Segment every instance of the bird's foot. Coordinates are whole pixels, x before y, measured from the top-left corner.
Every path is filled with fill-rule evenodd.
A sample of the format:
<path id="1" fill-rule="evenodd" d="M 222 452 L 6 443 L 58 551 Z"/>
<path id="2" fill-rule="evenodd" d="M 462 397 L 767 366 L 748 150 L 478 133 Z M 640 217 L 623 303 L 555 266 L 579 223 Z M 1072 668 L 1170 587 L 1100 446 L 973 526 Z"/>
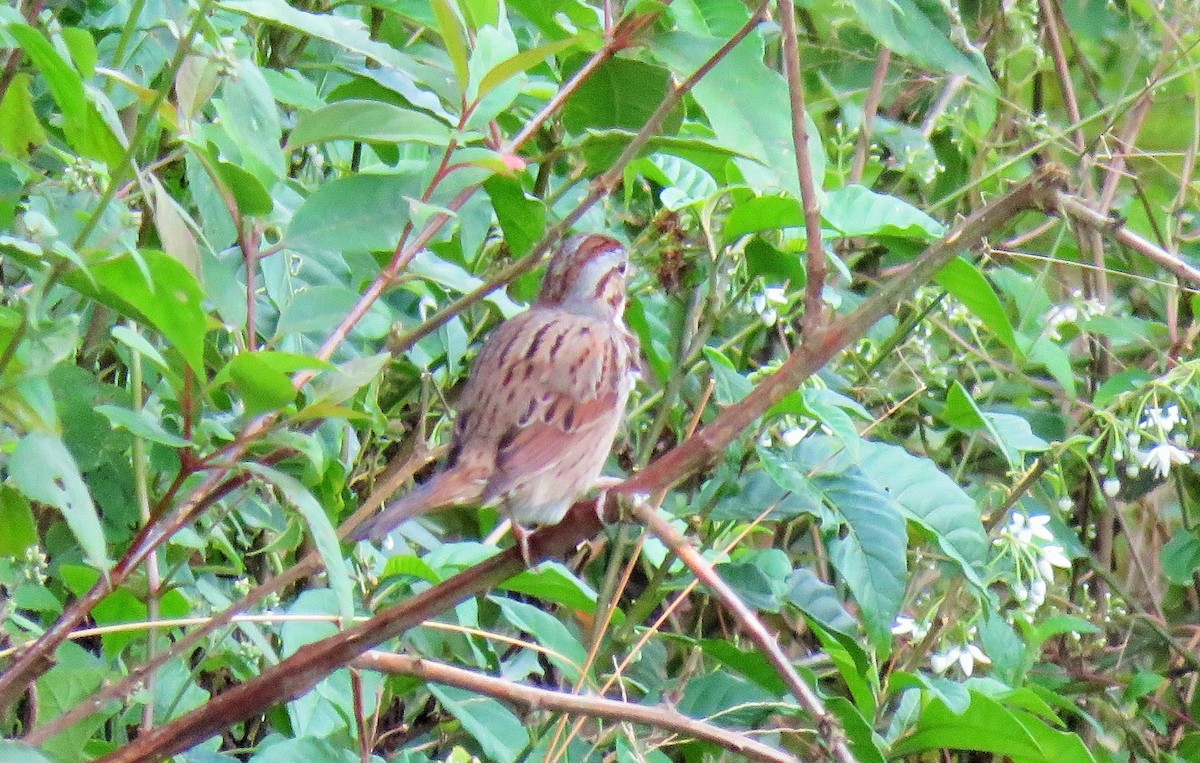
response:
<path id="1" fill-rule="evenodd" d="M 534 565 L 532 560 L 529 539 L 533 531 L 513 522 L 511 526 L 516 543 L 522 559 L 528 569 L 533 569 Z"/>

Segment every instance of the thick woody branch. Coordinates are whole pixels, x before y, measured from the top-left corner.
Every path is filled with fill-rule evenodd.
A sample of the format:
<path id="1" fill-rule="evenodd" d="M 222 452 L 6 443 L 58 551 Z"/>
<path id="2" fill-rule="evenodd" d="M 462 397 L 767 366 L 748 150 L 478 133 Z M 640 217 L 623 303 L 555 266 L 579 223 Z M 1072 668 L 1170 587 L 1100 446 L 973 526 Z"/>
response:
<path id="1" fill-rule="evenodd" d="M 1056 193 L 1065 186 L 1065 169 L 1050 164 L 1003 196 L 969 217 L 853 313 L 831 324 L 796 350 L 783 366 L 739 403 L 726 409 L 707 427 L 609 493 L 603 512 L 613 518 L 618 514 L 616 493 L 649 494 L 664 490 L 706 467 L 738 434 L 885 315 L 889 314 L 959 252 L 979 245 L 986 236 L 1024 211 L 1053 209 Z M 303 648 L 257 677 L 222 694 L 196 710 L 151 731 L 102 759 L 105 763 L 157 761 L 190 748 L 270 706 L 303 695 L 330 673 L 372 648 L 470 597 L 485 592 L 525 568 L 515 547 L 378 614 L 369 621 Z M 594 499 L 576 502 L 564 522 L 535 534 L 530 540 L 531 563 L 553 556 L 561 557 L 602 529 Z M 820 708 L 813 716 L 820 719 L 829 717 Z M 769 656 L 770 647 L 759 643 Z"/>
<path id="2" fill-rule="evenodd" d="M 653 707 L 599 697 L 567 693 L 519 684 L 429 660 L 406 655 L 371 650 L 352 662 L 353 667 L 381 672 L 414 676 L 425 681 L 456 687 L 521 706 L 529 710 L 545 710 L 644 725 L 676 733 L 689 738 L 708 741 L 753 760 L 777 763 L 795 761 L 793 756 L 738 733 L 684 715 L 666 707 Z"/>

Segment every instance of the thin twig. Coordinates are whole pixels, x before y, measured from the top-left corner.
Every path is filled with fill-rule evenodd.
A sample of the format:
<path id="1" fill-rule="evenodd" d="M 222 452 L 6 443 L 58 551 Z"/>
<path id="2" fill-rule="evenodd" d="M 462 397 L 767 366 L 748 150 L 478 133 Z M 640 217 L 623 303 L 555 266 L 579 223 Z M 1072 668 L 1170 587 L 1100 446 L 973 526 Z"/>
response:
<path id="1" fill-rule="evenodd" d="M 824 323 L 824 293 L 826 265 L 820 217 L 820 203 L 809 154 L 805 104 L 795 21 L 796 10 L 793 0 L 779 0 L 779 10 L 782 32 L 784 63 L 791 107 L 791 127 L 797 173 L 799 180 L 806 232 L 806 265 L 805 310 L 802 320 L 802 331 L 806 337 L 815 335 Z"/>
<path id="2" fill-rule="evenodd" d="M 588 696 L 523 685 L 430 660 L 406 655 L 370 650 L 351 662 L 354 667 L 391 674 L 414 676 L 424 681 L 457 687 L 471 692 L 522 706 L 532 711 L 551 711 L 639 724 L 674 732 L 695 739 L 708 741 L 751 759 L 775 763 L 796 761 L 796 757 L 757 741 L 742 733 L 735 732 L 683 715 L 668 707 L 654 707 L 593 696 Z"/>
<path id="3" fill-rule="evenodd" d="M 860 128 L 851 168 L 847 182 L 853 184 L 861 182 L 870 150 L 873 125 L 879 106 L 890 63 L 891 51 L 888 47 L 881 47 L 877 59 L 872 81 L 865 100 Z"/>

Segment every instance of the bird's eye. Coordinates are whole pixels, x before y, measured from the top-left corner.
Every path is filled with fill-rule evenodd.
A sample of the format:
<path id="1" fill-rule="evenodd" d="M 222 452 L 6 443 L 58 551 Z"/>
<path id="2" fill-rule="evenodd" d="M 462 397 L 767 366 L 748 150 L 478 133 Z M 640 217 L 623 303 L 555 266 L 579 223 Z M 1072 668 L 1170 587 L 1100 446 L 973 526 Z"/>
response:
<path id="1" fill-rule="evenodd" d="M 627 263 L 622 262 L 618 265 L 617 269 L 620 274 L 625 274 L 627 267 Z"/>

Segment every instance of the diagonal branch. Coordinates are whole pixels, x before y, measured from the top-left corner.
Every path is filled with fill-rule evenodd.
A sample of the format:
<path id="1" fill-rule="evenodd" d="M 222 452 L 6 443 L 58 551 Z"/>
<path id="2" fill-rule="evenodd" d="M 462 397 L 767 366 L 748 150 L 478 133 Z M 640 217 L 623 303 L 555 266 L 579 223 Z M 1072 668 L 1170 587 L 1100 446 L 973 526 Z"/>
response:
<path id="1" fill-rule="evenodd" d="M 758 385 L 745 399 L 721 412 L 713 422 L 623 484 L 610 490 L 603 508 L 594 499 L 577 502 L 562 523 L 538 532 L 530 538 L 530 563 L 563 556 L 602 530 L 599 507 L 607 517 L 617 517 L 618 495 L 650 494 L 666 489 L 707 466 L 744 429 L 887 314 L 960 252 L 978 245 L 988 235 L 1024 211 L 1051 209 L 1057 192 L 1065 186 L 1066 170 L 1057 165 L 1048 165 L 1004 195 L 973 214 L 852 313 L 832 323 L 793 352 L 781 368 Z M 100 760 L 106 763 L 136 763 L 157 761 L 191 748 L 232 725 L 262 712 L 264 708 L 302 696 L 327 675 L 373 648 L 466 599 L 486 591 L 525 568 L 518 549 L 514 547 L 454 577 L 378 613 L 371 620 L 304 647 L 260 675 L 221 694 L 200 708 L 149 732 Z M 772 663 L 786 676 L 791 667 L 781 654 Z M 807 708 L 817 720 L 830 717 L 820 706 Z M 757 644 L 772 658 L 769 645 Z"/>
<path id="2" fill-rule="evenodd" d="M 535 710 L 547 710 L 644 725 L 711 742 L 750 759 L 770 763 L 785 763 L 796 760 L 794 756 L 753 739 L 746 735 L 686 716 L 668 707 L 654 707 L 600 697 L 575 694 L 523 685 L 434 661 L 406 655 L 371 650 L 352 662 L 354 667 L 388 673 L 414 676 L 422 680 L 460 688 Z"/>

